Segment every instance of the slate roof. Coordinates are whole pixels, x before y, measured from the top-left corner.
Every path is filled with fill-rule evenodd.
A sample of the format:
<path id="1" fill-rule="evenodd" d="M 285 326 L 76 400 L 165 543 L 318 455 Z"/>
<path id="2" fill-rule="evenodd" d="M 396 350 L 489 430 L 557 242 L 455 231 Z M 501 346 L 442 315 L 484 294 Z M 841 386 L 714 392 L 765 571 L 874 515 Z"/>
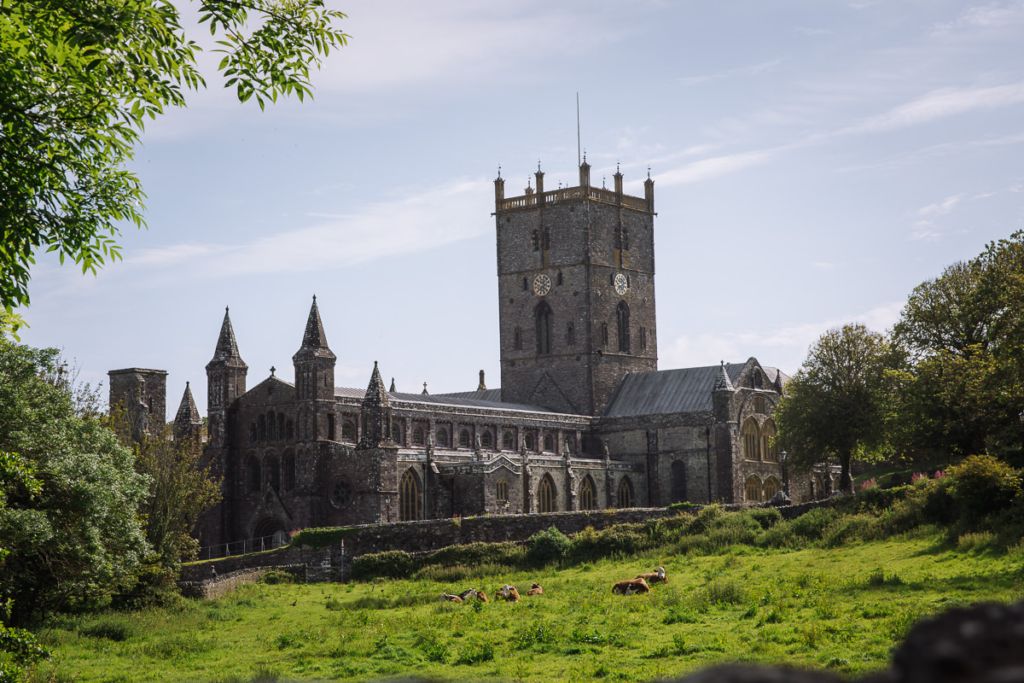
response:
<path id="1" fill-rule="evenodd" d="M 629 374 L 624 377 L 604 414 L 605 417 L 628 417 L 663 414 L 704 412 L 713 410 L 712 396 L 715 384 L 720 372 L 720 365 Z M 730 381 L 735 384 L 747 363 L 725 363 L 725 369 Z M 770 382 L 774 382 L 776 377 L 781 375 L 783 386 L 790 377 L 777 368 L 761 366 Z"/>

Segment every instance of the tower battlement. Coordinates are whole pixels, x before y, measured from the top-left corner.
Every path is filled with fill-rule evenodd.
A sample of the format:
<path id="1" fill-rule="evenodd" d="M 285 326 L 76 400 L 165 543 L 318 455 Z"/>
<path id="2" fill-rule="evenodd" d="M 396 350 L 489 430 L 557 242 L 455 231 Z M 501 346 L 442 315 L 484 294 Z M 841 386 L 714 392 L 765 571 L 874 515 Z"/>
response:
<path id="1" fill-rule="evenodd" d="M 540 208 L 566 202 L 585 200 L 639 211 L 655 215 L 654 207 L 653 182 L 649 174 L 645 182 L 645 197 L 624 194 L 623 189 L 623 175 L 618 169 L 614 175 L 614 189 L 598 188 L 590 185 L 590 167 L 585 160 L 580 167 L 579 185 L 563 187 L 548 191 L 544 191 L 544 173 L 539 170 L 535 173 L 536 189 L 529 186 L 521 196 L 505 197 L 504 188 L 505 180 L 499 176 L 495 181 L 495 214 L 518 210 Z"/>

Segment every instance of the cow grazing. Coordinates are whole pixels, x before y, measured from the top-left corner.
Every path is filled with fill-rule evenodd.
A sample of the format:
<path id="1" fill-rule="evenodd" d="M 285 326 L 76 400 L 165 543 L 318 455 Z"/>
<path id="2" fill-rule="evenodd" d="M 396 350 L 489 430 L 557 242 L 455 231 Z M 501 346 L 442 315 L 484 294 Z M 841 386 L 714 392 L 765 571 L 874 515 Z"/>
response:
<path id="1" fill-rule="evenodd" d="M 648 584 L 661 583 L 667 583 L 667 576 L 664 567 L 658 566 L 654 572 L 644 573 L 637 576 L 636 578 L 645 580 Z"/>
<path id="2" fill-rule="evenodd" d="M 528 596 L 538 595 L 542 595 L 544 592 L 543 588 L 537 583 L 533 583 L 531 587 L 526 594 Z"/>
<path id="3" fill-rule="evenodd" d="M 463 603 L 463 598 L 458 595 L 443 593 L 442 592 L 441 599 L 442 602 Z"/>
<path id="4" fill-rule="evenodd" d="M 615 594 L 628 595 L 642 593 L 648 593 L 650 588 L 646 581 L 641 577 L 636 579 L 620 581 L 613 585 L 612 592 Z"/>
<path id="5" fill-rule="evenodd" d="M 510 602 L 518 602 L 520 599 L 520 595 L 515 586 L 506 584 L 496 592 L 496 596 L 501 599 Z"/>

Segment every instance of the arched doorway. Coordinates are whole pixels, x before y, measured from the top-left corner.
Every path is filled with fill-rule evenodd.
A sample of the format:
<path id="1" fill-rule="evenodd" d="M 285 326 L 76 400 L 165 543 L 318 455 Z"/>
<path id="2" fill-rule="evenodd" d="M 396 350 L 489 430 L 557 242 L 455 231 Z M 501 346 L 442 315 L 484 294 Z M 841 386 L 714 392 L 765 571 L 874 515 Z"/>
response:
<path id="1" fill-rule="evenodd" d="M 399 488 L 399 495 L 400 521 L 418 520 L 422 518 L 422 490 L 419 478 L 413 469 L 409 468 L 402 476 Z"/>
<path id="2" fill-rule="evenodd" d="M 545 474 L 542 478 L 539 484 L 537 498 L 538 512 L 544 513 L 555 512 L 557 509 L 557 491 L 554 483 L 550 475 Z"/>

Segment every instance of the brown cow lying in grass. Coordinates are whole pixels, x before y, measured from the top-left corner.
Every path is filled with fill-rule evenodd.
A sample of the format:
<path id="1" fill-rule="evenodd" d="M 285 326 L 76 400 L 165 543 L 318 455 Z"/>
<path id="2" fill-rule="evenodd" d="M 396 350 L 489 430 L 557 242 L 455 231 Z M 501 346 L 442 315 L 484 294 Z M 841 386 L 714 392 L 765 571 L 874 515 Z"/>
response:
<path id="1" fill-rule="evenodd" d="M 496 597 L 509 602 L 518 602 L 520 599 L 520 595 L 515 586 L 506 584 L 496 592 Z"/>
<path id="2" fill-rule="evenodd" d="M 463 592 L 458 596 L 465 602 L 474 598 L 484 603 L 490 602 L 484 591 L 475 589 L 469 589 Z"/>
<path id="3" fill-rule="evenodd" d="M 464 602 L 463 598 L 458 595 L 450 594 L 446 593 L 442 593 L 441 598 L 441 602 L 463 603 Z"/>
<path id="4" fill-rule="evenodd" d="M 526 594 L 528 596 L 540 595 L 544 593 L 543 588 L 537 583 L 533 583 L 531 587 Z"/>
<path id="5" fill-rule="evenodd" d="M 650 588 L 646 581 L 641 577 L 636 579 L 620 581 L 613 585 L 612 592 L 615 594 L 628 595 L 640 593 L 646 593 L 650 592 Z"/>
<path id="6" fill-rule="evenodd" d="M 636 578 L 645 580 L 648 584 L 661 583 L 667 583 L 667 576 L 664 567 L 658 566 L 654 572 L 644 573 L 636 576 Z"/>

